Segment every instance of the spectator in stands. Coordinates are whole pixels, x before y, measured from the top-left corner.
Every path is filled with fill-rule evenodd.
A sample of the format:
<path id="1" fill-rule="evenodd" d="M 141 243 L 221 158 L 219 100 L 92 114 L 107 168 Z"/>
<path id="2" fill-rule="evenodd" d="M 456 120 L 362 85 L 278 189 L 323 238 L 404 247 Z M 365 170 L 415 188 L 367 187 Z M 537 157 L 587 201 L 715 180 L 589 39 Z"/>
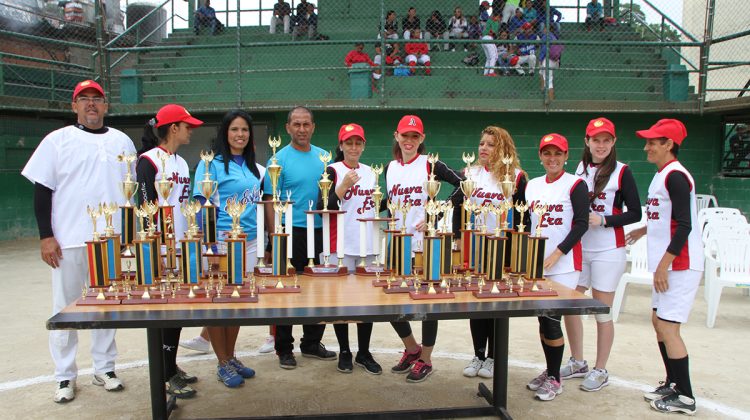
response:
<path id="1" fill-rule="evenodd" d="M 516 8 L 510 1 L 506 0 L 493 0 L 492 4 L 492 8 L 493 12 L 496 10 L 500 11 L 501 15 L 501 20 L 499 21 L 503 24 L 508 24 L 509 21 L 513 16 L 515 12 Z"/>
<path id="2" fill-rule="evenodd" d="M 452 39 L 466 39 L 468 36 L 467 29 L 468 25 L 466 19 L 462 13 L 461 7 L 456 7 L 454 10 L 454 15 L 450 18 L 448 27 L 449 33 L 449 37 Z M 455 51 L 455 44 L 450 44 L 451 51 Z M 464 51 L 467 51 L 467 46 L 465 43 L 463 46 Z"/>
<path id="3" fill-rule="evenodd" d="M 355 43 L 355 48 L 348 53 L 345 58 L 345 66 L 350 67 L 356 63 L 366 63 L 370 65 L 370 66 L 374 66 L 375 64 L 367 53 L 363 51 L 364 49 L 364 43 L 360 42 Z"/>
<path id="4" fill-rule="evenodd" d="M 448 34 L 446 24 L 441 14 L 438 10 L 434 10 L 426 23 L 424 37 L 426 40 L 443 38 L 448 40 Z M 433 50 L 440 50 L 439 44 L 433 44 L 431 48 Z M 443 48 L 448 51 L 448 44 L 446 43 Z"/>
<path id="5" fill-rule="evenodd" d="M 216 18 L 215 10 L 210 5 L 210 0 L 205 0 L 204 6 L 198 8 L 195 13 L 194 22 L 194 30 L 196 35 L 199 35 L 201 27 L 210 27 L 212 35 L 215 35 L 221 31 L 224 25 Z"/>
<path id="6" fill-rule="evenodd" d="M 510 50 L 511 44 L 503 43 L 497 45 L 497 65 L 500 69 L 500 73 L 506 76 L 510 74 L 510 66 L 511 68 L 510 60 L 516 55 L 511 54 Z M 497 39 L 505 41 L 509 40 L 509 34 L 507 30 L 502 30 Z"/>
<path id="7" fill-rule="evenodd" d="M 427 43 L 421 42 L 411 42 L 405 44 L 405 51 L 407 55 L 406 60 L 409 66 L 411 75 L 414 75 L 416 70 L 416 63 L 425 66 L 425 75 L 431 75 L 430 64 L 430 58 L 428 54 L 429 50 Z M 420 29 L 415 27 L 412 31 L 412 39 L 416 40 L 420 39 Z"/>
<path id="8" fill-rule="evenodd" d="M 513 17 L 509 20 L 508 25 L 508 30 L 510 37 L 515 37 L 521 30 L 521 28 L 525 22 L 524 17 L 524 12 L 522 8 L 517 8 Z"/>
<path id="9" fill-rule="evenodd" d="M 587 14 L 586 16 L 585 23 L 587 31 L 591 30 L 592 25 L 598 25 L 600 31 L 604 31 L 604 26 L 603 9 L 601 4 L 596 0 L 591 0 L 586 7 Z"/>
<path id="10" fill-rule="evenodd" d="M 302 0 L 297 4 L 296 9 L 296 18 L 298 19 L 307 14 L 307 8 L 308 4 L 306 0 Z"/>
<path id="11" fill-rule="evenodd" d="M 318 17 L 314 10 L 315 10 L 315 6 L 311 3 L 307 3 L 307 12 L 302 15 L 298 15 L 296 19 L 297 23 L 293 31 L 293 39 L 297 40 L 302 34 L 307 33 L 308 39 L 312 40 L 317 39 L 317 33 Z"/>
<path id="12" fill-rule="evenodd" d="M 519 59 L 513 67 L 521 75 L 526 74 L 524 70 L 520 67 L 524 64 L 527 64 L 529 68 L 529 72 L 528 74 L 533 76 L 536 63 L 536 45 L 534 44 L 518 43 L 518 57 Z M 523 31 L 516 36 L 516 40 L 523 41 L 531 41 L 538 40 L 538 36 L 534 32 L 533 25 L 527 21 L 522 27 Z"/>
<path id="13" fill-rule="evenodd" d="M 412 39 L 412 31 L 415 29 L 421 29 L 421 23 L 420 19 L 416 14 L 416 10 L 413 6 L 408 9 L 407 16 L 402 20 L 403 38 L 406 39 Z"/>
<path id="14" fill-rule="evenodd" d="M 390 10 L 387 12 L 385 24 L 380 28 L 379 35 L 387 39 L 398 39 L 398 26 L 396 18 L 396 13 L 394 10 Z"/>
<path id="15" fill-rule="evenodd" d="M 469 18 L 469 24 L 467 28 L 467 35 L 468 39 L 481 39 L 482 29 L 480 25 L 476 15 L 471 15 Z M 469 44 L 468 47 L 470 50 L 474 50 L 476 48 L 476 44 Z"/>
<path id="16" fill-rule="evenodd" d="M 496 76 L 494 68 L 498 59 L 497 52 L 497 46 L 491 42 L 482 43 L 482 48 L 485 54 L 485 63 L 483 76 Z M 484 27 L 482 39 L 486 41 L 495 39 L 499 32 L 499 25 L 500 15 L 494 11 Z"/>
<path id="17" fill-rule="evenodd" d="M 278 23 L 283 23 L 284 29 L 284 33 L 287 34 L 290 32 L 291 10 L 290 4 L 282 0 L 278 0 L 277 4 L 275 4 L 273 10 L 273 14 L 271 18 L 270 29 L 271 34 L 276 34 L 276 27 L 280 24 Z"/>
<path id="18" fill-rule="evenodd" d="M 538 16 L 537 11 L 534 7 L 534 4 L 532 0 L 526 0 L 524 4 L 523 17 L 526 22 L 531 24 L 533 29 L 536 30 L 537 25 L 538 21 L 537 18 Z"/>
<path id="19" fill-rule="evenodd" d="M 554 93 L 553 80 L 555 69 L 559 68 L 563 45 L 550 45 L 549 54 L 547 52 L 546 44 L 542 44 L 540 49 L 539 62 L 541 67 L 540 72 L 541 90 L 544 91 L 546 82 L 545 81 L 546 72 L 544 69 L 548 62 L 549 72 L 549 82 L 548 97 L 550 101 L 554 100 Z M 558 37 L 546 28 L 543 28 L 540 40 L 545 41 L 549 40 L 550 42 L 558 40 Z M 545 61 L 548 56 L 549 61 Z"/>
<path id="20" fill-rule="evenodd" d="M 385 43 L 385 62 L 387 66 L 398 66 L 403 62 L 400 54 L 400 45 L 396 43 L 391 44 Z M 376 68 L 373 71 L 373 78 L 377 80 L 381 78 L 381 69 L 380 69 L 382 57 L 382 48 L 380 43 L 375 43 L 375 55 L 373 60 Z"/>
<path id="21" fill-rule="evenodd" d="M 559 38 L 560 34 L 560 22 L 562 19 L 562 13 L 556 8 L 550 6 L 549 10 L 550 16 L 550 21 L 551 33 L 552 33 Z"/>
<path id="22" fill-rule="evenodd" d="M 487 1 L 482 1 L 482 2 L 479 7 L 478 16 L 479 14 L 479 21 L 482 29 L 483 31 L 487 21 L 488 21 L 490 17 L 488 9 L 489 9 L 490 5 L 491 4 Z"/>
<path id="23" fill-rule="evenodd" d="M 747 160 L 747 158 L 750 153 L 750 130 L 746 124 L 738 124 L 736 127 L 736 132 L 729 140 L 729 145 L 733 158 L 727 166 L 727 169 L 739 169 L 742 162 Z"/>

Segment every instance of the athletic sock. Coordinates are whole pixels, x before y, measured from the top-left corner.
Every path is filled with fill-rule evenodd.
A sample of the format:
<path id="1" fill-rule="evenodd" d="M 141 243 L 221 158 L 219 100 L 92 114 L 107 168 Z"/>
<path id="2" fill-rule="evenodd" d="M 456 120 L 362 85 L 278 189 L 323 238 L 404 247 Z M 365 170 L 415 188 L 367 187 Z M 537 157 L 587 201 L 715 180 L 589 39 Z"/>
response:
<path id="1" fill-rule="evenodd" d="M 348 328 L 348 324 L 334 324 L 334 329 L 337 339 L 339 346 L 341 352 L 350 352 L 349 341 Z"/>
<path id="2" fill-rule="evenodd" d="M 472 319 L 470 322 L 470 328 L 475 356 L 481 360 L 485 360 L 485 345 L 487 342 L 488 332 L 488 320 L 482 319 Z"/>
<path id="3" fill-rule="evenodd" d="M 692 399 L 694 398 L 692 390 L 689 372 L 689 359 L 687 355 L 683 358 L 679 359 L 668 359 L 671 366 L 672 376 L 675 386 L 675 387 L 679 394 L 684 395 Z"/>
<path id="4" fill-rule="evenodd" d="M 670 366 L 669 360 L 664 342 L 659 341 L 658 344 L 659 348 L 665 368 L 666 374 L 665 384 L 668 386 L 674 381 L 674 377 L 671 371 Z"/>
<path id="5" fill-rule="evenodd" d="M 373 323 L 357 323 L 357 329 L 358 343 L 359 349 L 358 354 L 369 354 L 370 339 L 372 334 L 373 327 Z"/>
<path id="6" fill-rule="evenodd" d="M 548 346 L 548 353 L 549 355 L 546 361 L 547 363 L 547 374 L 549 377 L 553 377 L 559 382 L 561 381 L 560 374 L 560 369 L 563 357 L 564 351 L 564 344 L 560 346 Z"/>

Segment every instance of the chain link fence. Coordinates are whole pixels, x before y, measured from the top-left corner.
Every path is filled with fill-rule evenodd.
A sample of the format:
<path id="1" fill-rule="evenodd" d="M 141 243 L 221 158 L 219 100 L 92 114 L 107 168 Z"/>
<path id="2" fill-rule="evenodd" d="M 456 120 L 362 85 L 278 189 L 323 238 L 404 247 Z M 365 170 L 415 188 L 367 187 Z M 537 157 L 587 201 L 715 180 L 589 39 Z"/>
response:
<path id="1" fill-rule="evenodd" d="M 242 106 L 257 109 L 280 109 L 296 103 L 323 108 L 396 108 L 541 110 L 545 109 L 642 111 L 663 110 L 696 112 L 705 101 L 739 96 L 747 90 L 748 43 L 745 2 L 716 6 L 714 0 L 677 2 L 662 0 L 556 0 L 548 1 L 402 0 L 379 1 L 335 0 L 215 0 L 206 7 L 205 0 L 134 2 L 105 1 L 47 2 L 32 0 L 0 0 L 0 37 L 14 42 L 2 42 L 3 95 L 66 101 L 73 83 L 83 77 L 100 77 L 112 101 L 111 114 L 144 114 L 167 102 L 181 102 L 203 110 Z M 121 25 L 110 14 L 113 7 L 125 9 Z M 68 6 L 72 3 L 83 4 L 80 10 Z"/>

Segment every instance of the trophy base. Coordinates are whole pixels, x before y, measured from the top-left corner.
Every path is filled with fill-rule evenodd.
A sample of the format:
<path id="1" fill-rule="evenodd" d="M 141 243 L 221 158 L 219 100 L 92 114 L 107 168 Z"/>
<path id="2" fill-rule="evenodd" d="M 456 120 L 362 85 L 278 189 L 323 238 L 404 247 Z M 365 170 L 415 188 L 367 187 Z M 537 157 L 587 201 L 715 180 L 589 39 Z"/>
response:
<path id="1" fill-rule="evenodd" d="M 287 274 L 281 276 L 273 274 L 273 267 L 268 266 L 260 267 L 256 266 L 254 270 L 255 275 L 263 276 L 286 277 L 291 277 L 296 273 L 296 269 L 292 267 L 287 267 Z"/>
<path id="2" fill-rule="evenodd" d="M 258 290 L 258 294 L 268 294 L 291 293 L 300 293 L 302 288 L 298 287 L 290 286 L 285 286 L 282 288 L 277 288 L 272 285 L 270 286 L 259 286 Z"/>
<path id="3" fill-rule="evenodd" d="M 125 305 L 148 304 L 164 304 L 168 303 L 168 298 L 157 298 L 153 297 L 150 299 L 144 299 L 140 297 L 136 298 L 126 299 L 121 301 L 121 304 Z"/>
<path id="4" fill-rule="evenodd" d="M 86 299 L 79 298 L 76 302 L 76 306 L 88 306 L 111 305 L 117 305 L 121 304 L 121 299 L 109 298 L 103 300 L 99 300 L 92 298 L 87 297 Z"/>
<path id="5" fill-rule="evenodd" d="M 180 296 L 173 298 L 168 298 L 168 303 L 178 303 L 182 304 L 186 303 L 190 304 L 191 303 L 213 303 L 213 298 L 209 296 L 196 294 L 196 296 L 192 298 L 185 296 Z"/>
<path id="6" fill-rule="evenodd" d="M 518 297 L 518 293 L 510 290 L 509 290 L 506 285 L 504 289 L 498 287 L 499 291 L 496 293 L 491 292 L 493 286 L 485 286 L 482 290 L 478 290 L 473 292 L 473 296 L 480 299 L 495 298 L 513 298 Z"/>
<path id="7" fill-rule="evenodd" d="M 388 286 L 383 287 L 383 292 L 387 294 L 408 293 L 412 292 L 414 288 L 410 287 L 406 287 L 394 286 L 393 284 L 399 284 L 395 282 L 393 282 L 391 287 L 390 289 L 386 287 Z"/>
<path id="8" fill-rule="evenodd" d="M 318 265 L 316 266 L 305 266 L 302 274 L 306 276 L 317 277 L 344 276 L 348 275 L 348 269 L 345 267 L 340 267 L 336 265 Z"/>
<path id="9" fill-rule="evenodd" d="M 360 266 L 356 267 L 355 274 L 361 276 L 376 276 L 376 273 L 380 273 L 382 275 L 386 275 L 391 272 L 383 266 L 377 266 L 371 265 L 373 266 L 368 266 L 362 267 Z"/>
<path id="10" fill-rule="evenodd" d="M 213 303 L 257 303 L 259 299 L 257 295 L 252 296 L 250 295 L 241 295 L 238 297 L 225 296 L 219 297 L 213 297 Z"/>
<path id="11" fill-rule="evenodd" d="M 539 297 L 554 296 L 558 296 L 557 291 L 550 289 L 541 289 L 537 291 L 532 291 L 528 288 L 521 291 L 517 292 L 518 296 L 523 297 Z"/>
<path id="12" fill-rule="evenodd" d="M 440 288 L 435 288 L 437 293 L 433 294 L 428 294 L 428 287 L 421 287 L 419 290 L 419 294 L 412 290 L 409 294 L 411 299 L 416 300 L 444 299 L 451 299 L 455 298 L 455 294 L 451 291 L 452 292 L 445 292 L 445 290 Z"/>

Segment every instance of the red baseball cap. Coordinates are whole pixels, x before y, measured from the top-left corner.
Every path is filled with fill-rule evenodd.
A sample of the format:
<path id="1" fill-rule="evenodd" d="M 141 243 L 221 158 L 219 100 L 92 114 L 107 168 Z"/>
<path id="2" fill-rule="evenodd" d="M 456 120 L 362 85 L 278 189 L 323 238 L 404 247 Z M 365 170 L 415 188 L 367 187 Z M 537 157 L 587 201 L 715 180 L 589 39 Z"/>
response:
<path id="1" fill-rule="evenodd" d="M 482 1 L 480 5 L 485 7 L 489 7 L 490 5 L 488 1 Z"/>
<path id="2" fill-rule="evenodd" d="M 524 30 L 532 28 L 532 27 L 531 23 L 527 22 L 522 25 L 522 29 L 524 29 Z"/>
<path id="3" fill-rule="evenodd" d="M 105 96 L 103 88 L 96 82 L 92 80 L 85 80 L 78 83 L 74 89 L 73 94 L 73 100 L 75 101 L 79 94 L 83 91 L 87 89 L 93 89 L 99 93 L 100 95 Z"/>
<path id="4" fill-rule="evenodd" d="M 157 122 L 156 127 L 160 127 L 164 125 L 173 123 L 184 122 L 188 124 L 192 127 L 196 127 L 202 125 L 203 121 L 197 119 L 191 116 L 191 115 L 183 106 L 175 104 L 169 104 L 164 106 L 157 112 L 156 117 Z"/>
<path id="5" fill-rule="evenodd" d="M 600 118 L 592 119 L 588 124 L 586 130 L 586 137 L 592 137 L 600 133 L 606 132 L 610 134 L 614 137 L 616 137 L 615 130 L 615 126 L 609 119 L 602 117 L 598 117 Z"/>
<path id="6" fill-rule="evenodd" d="M 555 133 L 551 133 L 542 137 L 539 147 L 539 151 L 546 147 L 551 145 L 557 147 L 564 152 L 568 152 L 568 143 L 567 139 L 563 136 L 559 134 Z"/>
<path id="7" fill-rule="evenodd" d="M 397 133 L 402 134 L 408 132 L 416 132 L 420 134 L 420 135 L 424 134 L 423 125 L 422 120 L 418 116 L 412 115 L 406 115 L 400 119 L 397 129 Z"/>
<path id="8" fill-rule="evenodd" d="M 365 143 L 366 141 L 363 127 L 357 124 L 351 123 L 349 124 L 345 124 L 340 127 L 338 138 L 340 143 L 354 136 L 360 136 Z"/>
<path id="9" fill-rule="evenodd" d="M 681 121 L 674 119 L 661 119 L 648 129 L 636 131 L 636 135 L 641 138 L 647 139 L 658 138 L 667 138 L 672 140 L 680 146 L 687 134 L 687 129 Z"/>

